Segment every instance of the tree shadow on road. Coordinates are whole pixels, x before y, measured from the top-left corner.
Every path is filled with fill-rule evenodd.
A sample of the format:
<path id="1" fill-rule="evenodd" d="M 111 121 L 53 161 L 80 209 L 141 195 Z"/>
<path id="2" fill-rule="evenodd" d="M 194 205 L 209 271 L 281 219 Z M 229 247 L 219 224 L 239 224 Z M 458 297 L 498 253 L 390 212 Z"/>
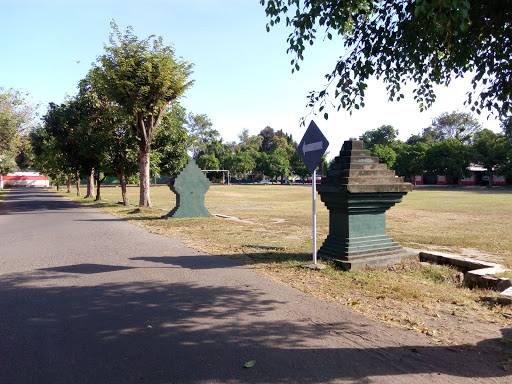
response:
<path id="1" fill-rule="evenodd" d="M 82 265 L 65 269 L 54 268 L 29 274 L 11 274 L 0 277 L 0 351 L 1 359 L 0 382 L 124 383 L 141 382 L 161 383 L 176 382 L 231 382 L 304 383 L 347 381 L 362 383 L 409 381 L 416 374 L 414 381 L 442 382 L 457 377 L 476 378 L 475 382 L 489 378 L 506 379 L 507 373 L 502 366 L 504 356 L 494 354 L 495 340 L 488 340 L 470 348 L 401 344 L 397 342 L 387 346 L 370 322 L 358 323 L 341 318 L 335 322 L 326 323 L 294 317 L 293 312 L 277 311 L 289 304 L 283 301 L 266 299 L 264 293 L 241 282 L 239 286 L 203 286 L 182 282 L 147 282 L 117 283 L 81 286 L 73 278 L 72 273 L 93 273 Z M 134 273 L 114 266 L 105 266 L 101 272 Z M 243 364 L 250 360 L 257 360 L 254 368 L 244 369 Z M 503 329 L 504 339 L 512 340 L 511 329 Z M 272 320 L 264 319 L 268 314 Z"/>

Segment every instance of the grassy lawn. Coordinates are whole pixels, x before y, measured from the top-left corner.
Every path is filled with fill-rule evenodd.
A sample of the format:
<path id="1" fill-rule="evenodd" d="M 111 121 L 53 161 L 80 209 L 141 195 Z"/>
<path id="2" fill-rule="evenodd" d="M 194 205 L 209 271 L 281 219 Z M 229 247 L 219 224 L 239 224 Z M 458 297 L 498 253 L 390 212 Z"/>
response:
<path id="1" fill-rule="evenodd" d="M 478 301 L 478 297 L 492 295 L 496 293 L 478 289 L 470 290 L 462 286 L 457 277 L 458 271 L 450 267 L 428 265 L 414 261 L 393 267 L 368 269 L 352 272 L 341 271 L 332 262 L 324 271 L 313 271 L 303 268 L 304 263 L 311 260 L 311 186 L 262 185 L 229 186 L 213 185 L 207 193 L 205 203 L 211 213 L 224 215 L 232 218 L 203 218 L 160 220 L 161 216 L 171 210 L 175 204 L 175 197 L 167 186 L 154 186 L 151 190 L 152 209 L 136 210 L 139 188 L 129 187 L 131 207 L 116 204 L 121 199 L 119 187 L 102 188 L 102 203 L 79 199 L 159 234 L 183 239 L 189 246 L 207 253 L 225 255 L 243 260 L 257 271 L 283 283 L 341 305 L 346 305 L 370 317 L 427 334 L 434 343 L 473 343 L 504 326 L 512 326 L 512 320 L 503 314 L 512 310 Z M 512 268 L 512 190 L 495 188 L 417 188 L 387 213 L 388 234 L 403 245 L 414 248 L 439 250 L 499 262 Z M 328 233 L 328 211 L 318 198 L 317 203 L 317 234 L 319 247 Z M 253 244 L 286 248 L 275 251 L 246 247 Z M 76 199 L 69 194 L 60 192 L 65 196 Z"/>

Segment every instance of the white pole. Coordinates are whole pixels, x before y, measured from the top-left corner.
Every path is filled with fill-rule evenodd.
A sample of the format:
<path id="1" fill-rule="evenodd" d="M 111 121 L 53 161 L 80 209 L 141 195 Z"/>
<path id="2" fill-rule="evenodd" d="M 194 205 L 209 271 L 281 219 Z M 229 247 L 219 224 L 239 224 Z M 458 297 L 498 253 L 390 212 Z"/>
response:
<path id="1" fill-rule="evenodd" d="M 317 255 L 316 234 L 316 168 L 312 176 L 312 208 L 313 216 L 312 220 L 313 228 L 313 264 L 316 265 L 317 263 Z"/>

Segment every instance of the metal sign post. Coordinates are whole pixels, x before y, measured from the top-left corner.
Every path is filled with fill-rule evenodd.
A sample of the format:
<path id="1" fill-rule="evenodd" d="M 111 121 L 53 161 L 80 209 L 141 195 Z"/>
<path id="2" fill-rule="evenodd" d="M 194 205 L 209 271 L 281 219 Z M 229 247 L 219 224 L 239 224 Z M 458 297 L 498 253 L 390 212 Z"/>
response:
<path id="1" fill-rule="evenodd" d="M 317 263 L 317 259 L 316 228 L 316 169 L 313 173 L 312 184 L 312 195 L 313 193 L 312 200 L 312 213 L 313 238 L 312 236 L 313 242 L 313 264 L 316 265 Z"/>
<path id="2" fill-rule="evenodd" d="M 316 124 L 312 121 L 311 121 L 297 149 L 300 156 L 308 169 L 312 174 L 312 205 L 313 217 L 312 221 L 313 229 L 313 266 L 317 265 L 316 227 L 316 169 L 329 144 L 329 143 Z"/>

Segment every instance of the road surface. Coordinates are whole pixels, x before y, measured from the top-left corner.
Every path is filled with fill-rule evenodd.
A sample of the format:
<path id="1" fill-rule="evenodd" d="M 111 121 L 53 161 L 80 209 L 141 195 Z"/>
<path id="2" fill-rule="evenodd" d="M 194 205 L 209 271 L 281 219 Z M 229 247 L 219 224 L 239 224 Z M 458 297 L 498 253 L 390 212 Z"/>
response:
<path id="1" fill-rule="evenodd" d="M 339 383 L 511 383 L 512 379 L 502 367 L 504 356 L 492 352 L 497 340 L 488 340 L 468 349 L 431 345 L 427 337 L 366 319 L 347 309 L 297 291 L 259 275 L 237 262 L 217 255 L 206 255 L 188 248 L 179 241 L 154 234 L 93 208 L 79 206 L 45 189 L 12 189 L 0 207 L 0 383 Z M 245 362 L 256 360 L 253 368 L 243 368 Z"/>

